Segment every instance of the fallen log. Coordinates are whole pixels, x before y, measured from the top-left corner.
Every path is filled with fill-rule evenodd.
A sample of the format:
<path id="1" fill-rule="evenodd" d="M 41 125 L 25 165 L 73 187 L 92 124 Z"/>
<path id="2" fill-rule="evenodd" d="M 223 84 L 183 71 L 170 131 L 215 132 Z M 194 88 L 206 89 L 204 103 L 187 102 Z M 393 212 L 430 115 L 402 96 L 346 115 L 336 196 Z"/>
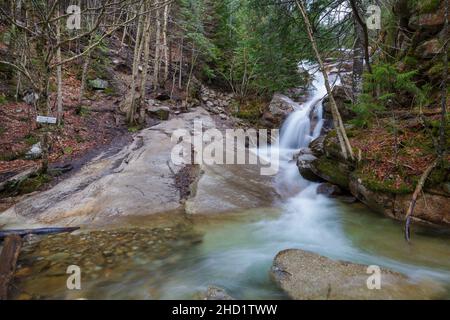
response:
<path id="1" fill-rule="evenodd" d="M 0 300 L 6 300 L 8 297 L 8 292 L 10 283 L 14 277 L 16 266 L 17 261 L 20 251 L 22 244 L 22 238 L 18 235 L 10 235 L 6 237 L 4 242 L 3 249 L 0 255 Z"/>
<path id="2" fill-rule="evenodd" d="M 8 230 L 0 230 L 0 240 L 7 238 L 7 237 L 12 235 L 16 235 L 20 237 L 23 237 L 27 235 L 45 235 L 52 234 L 65 233 L 69 233 L 77 230 L 81 228 L 77 227 L 68 227 L 58 228 L 55 227 L 51 228 L 46 228 L 30 229 Z"/>

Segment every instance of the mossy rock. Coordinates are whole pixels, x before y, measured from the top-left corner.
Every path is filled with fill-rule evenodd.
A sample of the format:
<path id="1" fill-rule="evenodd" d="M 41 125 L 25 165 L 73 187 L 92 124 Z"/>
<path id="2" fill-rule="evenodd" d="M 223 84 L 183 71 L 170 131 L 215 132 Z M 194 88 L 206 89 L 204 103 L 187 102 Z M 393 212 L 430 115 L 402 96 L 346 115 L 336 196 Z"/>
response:
<path id="1" fill-rule="evenodd" d="M 44 185 L 48 183 L 52 180 L 51 176 L 44 174 L 34 174 L 26 178 L 17 180 L 11 181 L 7 183 L 1 193 L 2 196 L 11 196 L 28 194 L 38 190 Z"/>
<path id="2" fill-rule="evenodd" d="M 349 186 L 349 178 L 351 171 L 350 167 L 346 164 L 326 157 L 322 157 L 317 159 L 312 162 L 311 169 L 313 173 L 325 180 L 331 183 L 339 186 L 347 190 Z"/>
<path id="3" fill-rule="evenodd" d="M 323 147 L 325 155 L 329 158 L 333 159 L 337 159 L 344 162 L 346 161 L 342 154 L 341 149 L 337 135 L 336 130 L 331 130 L 326 136 L 324 140 Z"/>
<path id="4" fill-rule="evenodd" d="M 31 177 L 21 182 L 18 186 L 18 193 L 21 194 L 27 194 L 33 192 L 37 190 L 45 184 L 51 181 L 51 177 L 47 175 L 43 174 L 41 174 L 34 177 Z"/>
<path id="5" fill-rule="evenodd" d="M 412 183 L 408 184 L 404 183 L 399 186 L 395 186 L 395 181 L 391 179 L 380 180 L 373 176 L 369 174 L 364 174 L 360 169 L 353 174 L 355 179 L 360 179 L 362 183 L 365 187 L 371 191 L 380 193 L 391 194 L 409 194 L 414 191 L 414 187 Z"/>

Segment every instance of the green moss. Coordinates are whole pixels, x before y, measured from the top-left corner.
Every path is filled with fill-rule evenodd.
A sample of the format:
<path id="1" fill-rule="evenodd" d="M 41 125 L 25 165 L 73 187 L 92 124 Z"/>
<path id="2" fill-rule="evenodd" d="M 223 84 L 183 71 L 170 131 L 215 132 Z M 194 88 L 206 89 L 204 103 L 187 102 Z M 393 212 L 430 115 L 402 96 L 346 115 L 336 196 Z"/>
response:
<path id="1" fill-rule="evenodd" d="M 4 94 L 0 94 L 0 105 L 6 104 L 7 103 L 7 99 L 5 95 Z"/>
<path id="2" fill-rule="evenodd" d="M 39 175 L 37 175 L 33 177 L 31 177 L 19 183 L 17 190 L 19 194 L 25 194 L 33 192 L 37 190 L 45 184 L 51 181 L 51 177 L 47 175 L 43 174 Z"/>
<path id="3" fill-rule="evenodd" d="M 420 13 L 424 14 L 431 13 L 435 12 L 439 8 L 440 4 L 440 0 L 420 0 L 418 3 L 418 9 Z"/>
<path id="4" fill-rule="evenodd" d="M 51 181 L 52 177 L 48 175 L 44 174 L 35 174 L 23 180 L 9 182 L 5 187 L 5 189 L 1 192 L 2 196 L 11 196 L 27 194 L 39 190 L 43 186 Z"/>
<path id="5" fill-rule="evenodd" d="M 237 111 L 233 115 L 241 119 L 247 120 L 251 122 L 255 122 L 259 120 L 262 114 L 262 111 L 265 105 L 262 101 L 256 100 L 251 100 L 244 103 L 238 104 L 238 101 L 234 106 Z"/>
<path id="6" fill-rule="evenodd" d="M 82 105 L 78 107 L 77 106 L 76 113 L 76 114 L 82 117 L 86 117 L 90 115 L 90 111 L 88 107 Z"/>
<path id="7" fill-rule="evenodd" d="M 129 127 L 128 130 L 130 133 L 135 133 L 141 130 L 141 127 L 139 126 L 131 126 L 133 127 Z"/>
<path id="8" fill-rule="evenodd" d="M 25 137 L 25 140 L 28 145 L 33 145 L 39 142 L 39 138 L 31 134 Z"/>
<path id="9" fill-rule="evenodd" d="M 109 86 L 103 91 L 106 95 L 110 95 L 112 96 L 117 95 L 117 93 L 115 89 L 111 86 Z"/>
<path id="10" fill-rule="evenodd" d="M 393 194 L 408 194 L 413 192 L 414 188 L 413 184 L 409 184 L 403 183 L 397 187 L 396 182 L 392 179 L 379 180 L 374 176 L 370 174 L 365 174 L 359 169 L 355 174 L 356 179 L 361 179 L 363 185 L 370 190 L 375 192 L 379 192 Z"/>
<path id="11" fill-rule="evenodd" d="M 344 188 L 348 188 L 350 172 L 348 168 L 345 164 L 330 159 L 326 157 L 322 157 L 314 161 L 314 166 L 319 173 L 321 177 L 328 181 L 332 183 L 340 186 Z"/>
<path id="12" fill-rule="evenodd" d="M 69 155 L 73 154 L 73 148 L 69 146 L 67 147 L 65 147 L 63 151 L 63 152 L 65 155 Z"/>

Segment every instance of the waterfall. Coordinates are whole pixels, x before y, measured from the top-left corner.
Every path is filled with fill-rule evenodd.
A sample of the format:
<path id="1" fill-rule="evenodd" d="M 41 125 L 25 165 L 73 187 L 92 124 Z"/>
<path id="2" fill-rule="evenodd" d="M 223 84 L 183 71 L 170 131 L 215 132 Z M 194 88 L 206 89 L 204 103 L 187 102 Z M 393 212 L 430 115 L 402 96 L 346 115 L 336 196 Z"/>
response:
<path id="1" fill-rule="evenodd" d="M 280 171 L 275 180 L 276 188 L 281 195 L 289 197 L 297 194 L 311 185 L 312 183 L 304 179 L 300 176 L 296 164 L 292 161 L 294 154 L 300 150 L 309 146 L 310 142 L 320 136 L 324 124 L 323 113 L 323 107 L 322 103 L 327 94 L 323 75 L 317 66 L 303 61 L 301 65 L 303 69 L 308 70 L 309 74 L 312 79 L 308 92 L 308 98 L 303 104 L 299 104 L 286 97 L 282 98 L 293 107 L 294 111 L 289 116 L 283 124 L 280 135 L 280 152 Z"/>

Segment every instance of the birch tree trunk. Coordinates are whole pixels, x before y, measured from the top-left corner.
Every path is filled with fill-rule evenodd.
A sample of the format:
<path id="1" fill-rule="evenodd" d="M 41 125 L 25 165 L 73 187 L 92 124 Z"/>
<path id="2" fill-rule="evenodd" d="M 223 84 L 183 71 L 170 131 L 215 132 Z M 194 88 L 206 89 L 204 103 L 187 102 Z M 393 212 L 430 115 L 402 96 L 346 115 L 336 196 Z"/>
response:
<path id="1" fill-rule="evenodd" d="M 357 22 L 354 16 L 354 23 L 355 41 L 353 49 L 353 61 L 352 84 L 352 97 L 355 104 L 358 100 L 363 88 L 363 80 L 362 78 L 364 70 L 364 51 L 363 34 L 363 30 L 361 26 Z"/>
<path id="2" fill-rule="evenodd" d="M 170 9 L 170 4 L 166 4 L 164 8 L 163 25 L 163 41 L 164 61 L 164 75 L 163 82 L 167 81 L 169 73 L 169 51 L 167 38 L 168 20 Z"/>
<path id="3" fill-rule="evenodd" d="M 308 36 L 312 45 L 315 54 L 324 77 L 324 80 L 330 103 L 334 126 L 335 126 L 341 149 L 341 151 L 345 159 L 348 159 L 349 155 L 352 160 L 354 159 L 353 151 L 349 141 L 335 100 L 332 94 L 332 90 L 329 79 L 328 75 L 325 70 L 323 61 L 315 40 L 311 24 L 307 15 L 307 11 L 305 6 L 303 0 L 294 0 L 303 17 L 307 30 Z"/>

